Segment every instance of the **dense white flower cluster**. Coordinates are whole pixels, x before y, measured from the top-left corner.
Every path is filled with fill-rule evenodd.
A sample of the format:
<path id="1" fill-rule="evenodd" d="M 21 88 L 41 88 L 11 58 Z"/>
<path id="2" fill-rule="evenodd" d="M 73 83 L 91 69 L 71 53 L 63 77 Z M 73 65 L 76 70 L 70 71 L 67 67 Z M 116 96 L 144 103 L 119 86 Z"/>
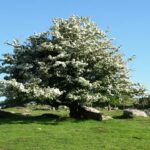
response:
<path id="1" fill-rule="evenodd" d="M 61 61 L 56 61 L 54 65 L 52 66 L 55 67 L 60 66 L 60 65 L 64 67 L 66 67 L 66 63 Z"/>
<path id="2" fill-rule="evenodd" d="M 14 98 L 17 98 L 19 93 L 25 94 L 28 99 L 33 99 L 38 100 L 38 99 L 42 101 L 46 99 L 52 100 L 57 98 L 62 94 L 64 93 L 62 92 L 57 88 L 49 88 L 51 87 L 44 88 L 40 88 L 40 87 L 36 85 L 36 86 L 24 85 L 23 84 L 18 82 L 14 79 L 7 81 L 1 80 L 0 82 L 0 86 L 1 92 L 3 89 L 3 92 L 1 93 L 5 94 L 0 96 L 4 96 L 9 95 L 10 89 L 14 92 L 13 95 L 10 95 Z"/>
<path id="3" fill-rule="evenodd" d="M 47 99 L 52 100 L 58 98 L 63 92 L 62 93 L 59 89 L 55 88 L 46 87 L 48 88 L 46 88 L 35 87 L 31 88 L 28 88 L 28 94 L 31 93 L 32 93 L 31 97 L 32 95 L 35 99 L 39 99 L 43 100 Z"/>
<path id="4" fill-rule="evenodd" d="M 89 82 L 89 80 L 84 79 L 86 78 L 80 77 L 79 76 L 78 81 L 81 85 L 87 87 L 85 86 L 89 86 L 89 87 L 93 85 Z"/>

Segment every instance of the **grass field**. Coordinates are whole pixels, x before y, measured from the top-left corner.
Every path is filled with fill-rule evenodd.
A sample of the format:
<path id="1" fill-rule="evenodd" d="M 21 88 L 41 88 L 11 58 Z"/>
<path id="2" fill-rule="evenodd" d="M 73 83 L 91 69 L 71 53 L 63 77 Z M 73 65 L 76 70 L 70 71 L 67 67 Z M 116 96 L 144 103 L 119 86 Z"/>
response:
<path id="1" fill-rule="evenodd" d="M 4 111 L 10 111 L 17 112 L 12 117 L 0 118 L 0 150 L 150 150 L 150 118 L 118 119 L 122 112 L 118 110 L 109 112 L 104 111 L 104 113 L 111 115 L 117 119 L 105 121 L 83 120 L 77 120 L 68 118 L 68 112 L 63 110 L 54 111 L 42 110 L 26 110 L 26 108 L 12 108 Z M 23 116 L 19 114 L 25 111 L 33 114 L 30 116 Z M 40 116 L 45 113 L 51 113 L 50 117 Z"/>

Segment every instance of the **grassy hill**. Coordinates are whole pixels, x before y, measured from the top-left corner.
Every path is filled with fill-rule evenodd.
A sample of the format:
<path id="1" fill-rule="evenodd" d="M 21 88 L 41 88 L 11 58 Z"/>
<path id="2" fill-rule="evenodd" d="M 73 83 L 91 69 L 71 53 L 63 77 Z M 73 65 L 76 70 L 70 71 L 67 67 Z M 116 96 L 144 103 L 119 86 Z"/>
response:
<path id="1" fill-rule="evenodd" d="M 20 108 L 12 108 L 4 110 L 6 111 L 10 111 L 15 114 L 11 116 L 3 118 L 0 118 L 0 150 L 130 150 L 150 150 L 149 138 L 150 140 L 150 118 L 119 119 L 121 112 L 120 110 L 116 110 L 109 112 L 104 111 L 104 113 L 111 115 L 117 119 L 105 121 L 81 120 L 69 119 L 67 110 L 47 110 L 33 109 L 18 107 Z M 46 113 L 48 115 L 41 115 Z M 21 114 L 24 113 L 24 115 Z"/>

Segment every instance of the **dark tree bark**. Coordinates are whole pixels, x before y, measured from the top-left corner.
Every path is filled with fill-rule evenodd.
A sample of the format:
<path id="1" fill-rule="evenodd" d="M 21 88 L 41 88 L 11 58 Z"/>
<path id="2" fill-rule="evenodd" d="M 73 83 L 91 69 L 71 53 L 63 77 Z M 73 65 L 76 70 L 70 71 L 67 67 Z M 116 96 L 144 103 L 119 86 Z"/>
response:
<path id="1" fill-rule="evenodd" d="M 71 118 L 82 119 L 91 119 L 98 120 L 102 120 L 102 114 L 97 110 L 95 108 L 83 106 L 78 104 L 78 103 L 75 102 L 73 103 L 69 106 L 70 112 L 70 116 Z"/>
<path id="2" fill-rule="evenodd" d="M 71 118 L 75 118 L 80 119 L 81 117 L 80 105 L 76 102 L 73 102 L 73 103 L 69 105 L 70 115 Z"/>

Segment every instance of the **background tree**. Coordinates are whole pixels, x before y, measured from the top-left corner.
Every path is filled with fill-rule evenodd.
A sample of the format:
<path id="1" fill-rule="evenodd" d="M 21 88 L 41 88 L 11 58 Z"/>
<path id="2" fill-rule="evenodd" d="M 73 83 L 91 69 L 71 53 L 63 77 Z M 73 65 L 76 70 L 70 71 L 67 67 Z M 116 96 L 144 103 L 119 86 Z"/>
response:
<path id="1" fill-rule="evenodd" d="M 129 80 L 129 70 L 127 67 L 127 62 L 119 52 L 119 48 L 112 45 L 112 40 L 107 37 L 106 33 L 100 30 L 95 23 L 91 22 L 89 18 L 73 16 L 67 20 L 59 19 L 53 19 L 53 25 L 48 31 L 39 34 L 35 34 L 27 39 L 25 43 L 20 44 L 18 40 L 13 41 L 13 43 L 7 43 L 14 48 L 13 54 L 4 54 L 4 55 L 0 71 L 7 74 L 4 79 L 0 83 L 1 95 L 7 96 L 7 100 L 17 103 L 26 103 L 33 100 L 39 103 L 44 103 L 55 106 L 64 105 L 68 106 L 70 109 L 70 115 L 73 117 L 80 117 L 79 107 L 83 105 L 92 105 L 92 103 L 100 101 L 111 102 L 113 96 L 119 100 L 123 101 L 122 96 L 127 95 L 131 97 L 139 93 L 140 86 L 134 83 Z"/>
<path id="2" fill-rule="evenodd" d="M 143 109 L 146 108 L 150 108 L 150 95 L 148 95 L 143 97 L 142 97 L 138 99 L 138 105 L 137 103 L 138 107 L 139 107 Z"/>

